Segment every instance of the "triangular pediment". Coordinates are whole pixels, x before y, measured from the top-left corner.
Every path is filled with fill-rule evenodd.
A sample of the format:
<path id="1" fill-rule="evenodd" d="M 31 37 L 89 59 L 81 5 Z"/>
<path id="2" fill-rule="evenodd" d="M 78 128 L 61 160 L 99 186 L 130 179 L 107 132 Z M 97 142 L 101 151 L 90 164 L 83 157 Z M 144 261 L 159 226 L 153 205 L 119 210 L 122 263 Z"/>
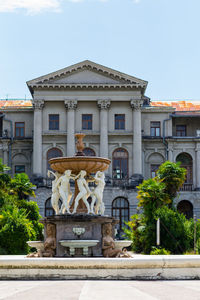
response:
<path id="1" fill-rule="evenodd" d="M 122 83 L 118 80 L 115 80 L 108 76 L 106 76 L 102 75 L 97 72 L 92 71 L 88 70 L 79 70 L 75 72 L 74 72 L 70 75 L 64 76 L 58 79 L 55 79 L 49 80 L 49 83 L 53 83 L 58 84 L 58 83 L 62 84 L 115 84 Z"/>
<path id="2" fill-rule="evenodd" d="M 41 77 L 39 77 L 27 82 L 29 89 L 32 90 L 36 87 L 43 87 L 54 86 L 58 87 L 60 85 L 69 87 L 71 85 L 75 86 L 86 85 L 93 85 L 97 86 L 106 85 L 118 86 L 122 85 L 127 85 L 139 87 L 145 89 L 147 85 L 147 82 L 143 80 L 137 78 L 120 72 L 101 65 L 95 63 L 88 60 L 76 64 L 68 67 L 46 75 Z"/>

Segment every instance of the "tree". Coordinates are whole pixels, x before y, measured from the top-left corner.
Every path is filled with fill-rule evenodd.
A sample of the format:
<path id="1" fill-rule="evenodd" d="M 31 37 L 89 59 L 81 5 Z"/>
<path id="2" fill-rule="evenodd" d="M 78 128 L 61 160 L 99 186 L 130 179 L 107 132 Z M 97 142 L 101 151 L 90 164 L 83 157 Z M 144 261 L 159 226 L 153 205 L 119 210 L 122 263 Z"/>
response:
<path id="1" fill-rule="evenodd" d="M 180 167 L 180 163 L 173 163 L 168 161 L 161 165 L 157 173 L 157 177 L 143 181 L 143 183 L 138 186 L 138 194 L 137 198 L 139 199 L 138 208 L 142 208 L 142 214 L 131 216 L 131 221 L 127 223 L 130 229 L 125 229 L 125 234 L 133 239 L 133 250 L 137 252 L 141 251 L 145 253 L 150 253 L 156 242 L 156 220 L 159 216 L 163 222 L 167 222 L 167 226 L 170 225 L 170 216 L 174 218 L 174 223 L 172 221 L 171 224 L 176 223 L 175 220 L 184 221 L 185 219 L 179 216 L 180 214 L 174 210 L 170 210 L 168 209 L 173 207 L 173 201 L 178 191 L 184 182 L 185 180 L 186 170 Z M 185 235 L 188 231 L 184 231 L 186 227 L 179 224 L 179 234 L 184 241 Z M 168 241 L 166 239 L 166 244 L 164 241 L 164 247 L 169 250 L 175 252 L 181 249 L 177 250 L 177 245 L 173 245 L 171 250 L 167 248 Z M 190 246 L 187 239 L 185 239 L 185 249 Z M 166 231 L 161 240 L 167 236 Z M 172 235 L 170 241 L 172 244 Z M 165 212 L 166 207 L 168 210 Z M 164 212 L 163 214 L 162 208 Z"/>
<path id="2" fill-rule="evenodd" d="M 157 179 L 165 184 L 165 193 L 168 194 L 168 195 L 172 202 L 176 196 L 178 191 L 185 181 L 186 175 L 186 169 L 180 167 L 181 162 L 173 163 L 169 161 L 167 161 L 161 165 L 158 170 L 157 175 Z"/>
<path id="3" fill-rule="evenodd" d="M 26 174 L 17 174 L 12 178 L 5 172 L 9 169 L 0 161 L 0 254 L 21 254 L 27 253 L 28 247 L 26 242 L 29 240 L 39 240 L 43 239 L 42 232 L 43 225 L 38 221 L 41 217 L 39 214 L 39 209 L 36 202 L 32 201 L 28 201 L 28 196 L 34 196 L 33 186 Z"/>
<path id="4" fill-rule="evenodd" d="M 20 200 L 24 199 L 28 199 L 29 196 L 33 196 L 34 198 L 35 194 L 33 189 L 34 185 L 30 182 L 28 175 L 24 173 L 14 174 L 13 180 L 12 178 L 10 184 L 11 189 L 11 193 L 15 194 Z"/>

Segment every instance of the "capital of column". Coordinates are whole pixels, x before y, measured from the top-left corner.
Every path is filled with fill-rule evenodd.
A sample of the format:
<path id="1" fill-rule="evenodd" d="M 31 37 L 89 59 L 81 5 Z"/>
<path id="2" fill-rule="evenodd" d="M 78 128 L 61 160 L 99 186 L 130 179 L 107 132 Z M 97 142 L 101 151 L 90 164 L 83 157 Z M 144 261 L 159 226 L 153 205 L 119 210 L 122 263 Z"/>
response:
<path id="1" fill-rule="evenodd" d="M 77 100 L 65 100 L 65 106 L 67 110 L 75 110 L 77 107 L 77 102 L 78 104 Z"/>
<path id="2" fill-rule="evenodd" d="M 7 143 L 3 143 L 2 148 L 3 152 L 6 151 L 8 151 L 8 144 Z"/>
<path id="3" fill-rule="evenodd" d="M 139 99 L 132 99 L 130 102 L 131 108 L 136 111 L 139 111 L 141 109 L 143 102 L 143 100 Z"/>
<path id="4" fill-rule="evenodd" d="M 108 109 L 110 106 L 111 101 L 109 100 L 98 100 L 97 104 L 100 109 Z"/>
<path id="5" fill-rule="evenodd" d="M 34 100 L 33 103 L 33 108 L 35 109 L 42 110 L 44 106 L 44 100 Z"/>

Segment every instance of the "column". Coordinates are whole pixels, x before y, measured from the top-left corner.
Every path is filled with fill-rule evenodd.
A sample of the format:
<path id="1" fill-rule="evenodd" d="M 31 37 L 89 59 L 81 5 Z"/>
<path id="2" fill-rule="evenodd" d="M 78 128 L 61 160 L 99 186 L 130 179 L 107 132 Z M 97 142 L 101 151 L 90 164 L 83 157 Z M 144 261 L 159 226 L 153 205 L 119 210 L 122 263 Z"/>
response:
<path id="1" fill-rule="evenodd" d="M 65 104 L 67 111 L 67 156 L 74 156 L 76 151 L 75 150 L 75 136 L 74 138 L 75 130 L 75 110 L 77 107 L 77 100 L 67 100 L 66 99 Z"/>
<path id="2" fill-rule="evenodd" d="M 44 101 L 42 100 L 36 100 L 33 102 L 34 112 L 34 124 L 33 143 L 33 174 L 42 175 L 42 110 L 44 106 Z"/>
<path id="3" fill-rule="evenodd" d="M 8 144 L 7 143 L 3 143 L 3 163 L 8 166 L 9 162 L 8 161 L 8 152 L 9 148 L 8 150 Z"/>
<path id="4" fill-rule="evenodd" d="M 173 162 L 173 148 L 169 148 L 168 153 L 168 160 L 172 162 Z"/>
<path id="5" fill-rule="evenodd" d="M 196 152 L 196 184 L 197 190 L 200 190 L 200 143 L 197 143 Z"/>
<path id="6" fill-rule="evenodd" d="M 100 109 L 100 157 L 108 158 L 108 109 L 110 106 L 110 100 L 99 100 L 98 102 L 98 106 Z"/>
<path id="7" fill-rule="evenodd" d="M 130 103 L 133 110 L 133 173 L 136 174 L 142 174 L 142 145 L 141 126 L 141 112 L 142 100 L 131 100 L 131 103 Z"/>

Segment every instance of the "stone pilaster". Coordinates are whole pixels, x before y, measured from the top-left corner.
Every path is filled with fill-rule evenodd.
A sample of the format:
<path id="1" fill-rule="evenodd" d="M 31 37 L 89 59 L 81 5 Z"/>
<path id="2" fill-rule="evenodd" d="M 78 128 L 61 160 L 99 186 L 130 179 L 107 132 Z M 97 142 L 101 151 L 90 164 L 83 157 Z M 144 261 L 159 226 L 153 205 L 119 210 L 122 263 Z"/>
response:
<path id="1" fill-rule="evenodd" d="M 196 184 L 197 190 L 200 190 L 200 143 L 197 143 L 196 150 Z"/>
<path id="2" fill-rule="evenodd" d="M 3 152 L 3 163 L 7 165 L 7 167 L 9 163 L 8 159 L 9 151 L 8 144 L 7 143 L 3 143 L 3 150 L 2 148 Z"/>
<path id="3" fill-rule="evenodd" d="M 42 174 L 42 128 L 42 110 L 44 106 L 44 101 L 42 100 L 36 100 L 33 102 L 34 112 L 34 125 L 33 144 L 33 174 L 43 175 Z"/>
<path id="4" fill-rule="evenodd" d="M 110 106 L 110 100 L 98 100 L 98 103 L 97 103 L 100 110 L 100 156 L 103 157 L 108 158 L 108 110 Z"/>
<path id="5" fill-rule="evenodd" d="M 74 138 L 75 130 L 75 111 L 77 107 L 77 100 L 65 100 L 65 104 L 67 111 L 67 156 L 74 156 L 75 154 L 75 136 Z"/>
<path id="6" fill-rule="evenodd" d="M 130 104 L 133 110 L 133 173 L 142 174 L 142 145 L 141 126 L 141 112 L 142 100 L 131 100 Z"/>
<path id="7" fill-rule="evenodd" d="M 169 148 L 168 153 L 168 160 L 172 162 L 173 162 L 173 148 Z"/>

